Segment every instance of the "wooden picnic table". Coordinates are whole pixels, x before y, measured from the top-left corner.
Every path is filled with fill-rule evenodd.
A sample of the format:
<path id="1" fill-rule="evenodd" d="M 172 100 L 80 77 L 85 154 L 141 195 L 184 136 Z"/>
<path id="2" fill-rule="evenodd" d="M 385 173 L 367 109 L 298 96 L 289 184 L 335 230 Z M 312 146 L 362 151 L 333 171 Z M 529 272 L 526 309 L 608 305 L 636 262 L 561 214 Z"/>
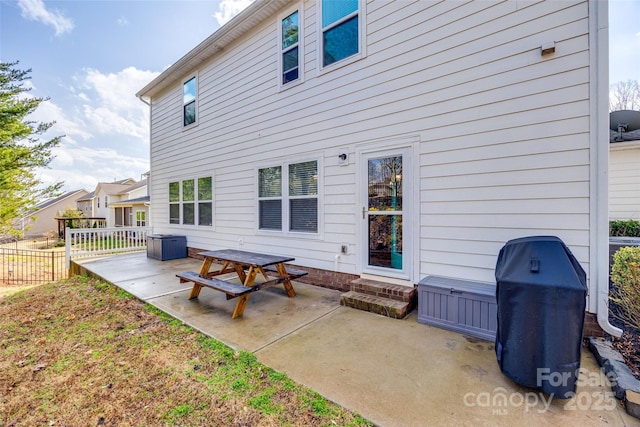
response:
<path id="1" fill-rule="evenodd" d="M 282 283 L 289 297 L 295 297 L 295 292 L 291 280 L 306 275 L 306 271 L 292 269 L 284 264 L 295 259 L 287 256 L 272 255 L 231 249 L 225 249 L 198 253 L 204 258 L 199 273 L 187 272 L 177 274 L 181 282 L 193 282 L 194 284 L 188 299 L 197 298 L 202 287 L 208 287 L 225 293 L 228 299 L 239 298 L 231 318 L 242 316 L 248 300 L 250 293 Z M 216 278 L 217 276 L 235 272 L 242 284 Z M 214 261 L 221 262 L 223 266 L 218 270 L 210 271 Z M 254 283 L 259 273 L 263 276 L 264 281 L 260 283 Z M 275 273 L 275 277 L 268 276 L 267 272 Z"/>

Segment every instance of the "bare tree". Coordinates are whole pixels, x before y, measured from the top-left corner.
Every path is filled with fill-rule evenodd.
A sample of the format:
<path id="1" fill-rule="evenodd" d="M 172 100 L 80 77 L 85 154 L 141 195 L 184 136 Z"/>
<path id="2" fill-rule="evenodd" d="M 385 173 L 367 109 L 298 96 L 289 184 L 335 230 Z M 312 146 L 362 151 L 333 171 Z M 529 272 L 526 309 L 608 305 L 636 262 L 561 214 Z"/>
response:
<path id="1" fill-rule="evenodd" d="M 629 80 L 628 81 L 615 83 L 610 86 L 610 94 L 609 98 L 610 112 L 622 110 L 640 110 L 640 86 L 636 80 Z"/>

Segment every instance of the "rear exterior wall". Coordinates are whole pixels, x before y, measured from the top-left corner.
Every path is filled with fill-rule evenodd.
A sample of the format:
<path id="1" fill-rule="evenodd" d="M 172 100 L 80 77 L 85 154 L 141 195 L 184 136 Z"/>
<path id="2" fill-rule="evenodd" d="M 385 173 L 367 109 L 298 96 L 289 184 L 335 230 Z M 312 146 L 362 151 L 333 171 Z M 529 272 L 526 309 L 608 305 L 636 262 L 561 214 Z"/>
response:
<path id="1" fill-rule="evenodd" d="M 590 173 L 589 1 L 430 2 L 423 1 L 369 2 L 364 5 L 365 53 L 360 60 L 326 70 L 319 69 L 317 7 L 314 1 L 301 2 L 304 54 L 302 83 L 282 91 L 278 84 L 278 15 L 268 19 L 196 70 L 199 83 L 198 125 L 184 131 L 182 124 L 182 80 L 152 100 L 151 129 L 151 213 L 154 232 L 188 235 L 188 246 L 205 249 L 238 248 L 294 255 L 297 265 L 352 274 L 360 274 L 360 216 L 357 152 L 370 144 L 399 142 L 411 145 L 414 165 L 414 211 L 406 214 L 415 226 L 413 284 L 429 274 L 492 282 L 497 254 L 507 240 L 528 235 L 556 235 L 565 241 L 588 273 L 589 269 Z M 282 161 L 320 159 L 320 232 L 315 236 L 287 235 L 259 232 L 257 224 L 257 169 Z M 168 185 L 170 181 L 213 175 L 214 208 L 213 227 L 169 225 Z M 555 53 L 542 57 L 539 46 L 555 40 Z M 335 260 L 343 243 L 349 244 L 350 252 Z M 348 166 L 339 165 L 338 154 L 349 154 Z"/>

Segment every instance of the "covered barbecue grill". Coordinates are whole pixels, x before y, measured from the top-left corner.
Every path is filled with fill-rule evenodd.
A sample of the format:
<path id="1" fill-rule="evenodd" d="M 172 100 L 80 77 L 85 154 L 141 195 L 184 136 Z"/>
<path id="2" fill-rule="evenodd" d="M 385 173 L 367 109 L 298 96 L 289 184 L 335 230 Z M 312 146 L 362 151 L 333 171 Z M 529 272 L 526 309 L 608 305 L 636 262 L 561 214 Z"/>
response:
<path id="1" fill-rule="evenodd" d="M 495 349 L 498 363 L 502 373 L 521 385 L 537 389 L 560 398 L 569 398 L 575 390 L 580 365 L 581 347 L 587 291 L 585 272 L 562 240 L 553 236 L 534 236 L 511 240 L 501 249 L 496 266 L 497 333 Z"/>

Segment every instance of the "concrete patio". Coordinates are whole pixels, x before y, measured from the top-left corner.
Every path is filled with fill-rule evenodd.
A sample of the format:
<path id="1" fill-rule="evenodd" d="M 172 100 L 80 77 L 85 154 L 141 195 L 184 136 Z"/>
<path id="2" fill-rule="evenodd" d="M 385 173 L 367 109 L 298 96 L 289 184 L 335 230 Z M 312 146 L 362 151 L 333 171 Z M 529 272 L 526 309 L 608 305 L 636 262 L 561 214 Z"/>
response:
<path id="1" fill-rule="evenodd" d="M 340 292 L 294 282 L 297 297 L 288 299 L 282 286 L 252 293 L 243 317 L 230 319 L 236 302 L 226 300 L 224 294 L 205 288 L 197 300 L 189 300 L 190 283 L 180 284 L 175 273 L 188 270 L 199 271 L 200 261 L 191 258 L 165 261 L 150 260 L 144 253 L 138 253 L 75 261 L 81 271 L 98 276 L 234 348 L 254 353 L 260 362 L 287 375 L 296 382 L 306 385 L 331 400 L 382 426 L 507 426 L 522 425 L 551 426 L 640 426 L 640 421 L 627 415 L 621 403 L 612 397 L 611 390 L 592 354 L 584 347 L 576 398 L 568 400 L 553 399 L 537 391 L 520 387 L 502 374 L 497 364 L 492 343 L 418 323 L 415 311 L 402 321 L 339 306 Z"/>

